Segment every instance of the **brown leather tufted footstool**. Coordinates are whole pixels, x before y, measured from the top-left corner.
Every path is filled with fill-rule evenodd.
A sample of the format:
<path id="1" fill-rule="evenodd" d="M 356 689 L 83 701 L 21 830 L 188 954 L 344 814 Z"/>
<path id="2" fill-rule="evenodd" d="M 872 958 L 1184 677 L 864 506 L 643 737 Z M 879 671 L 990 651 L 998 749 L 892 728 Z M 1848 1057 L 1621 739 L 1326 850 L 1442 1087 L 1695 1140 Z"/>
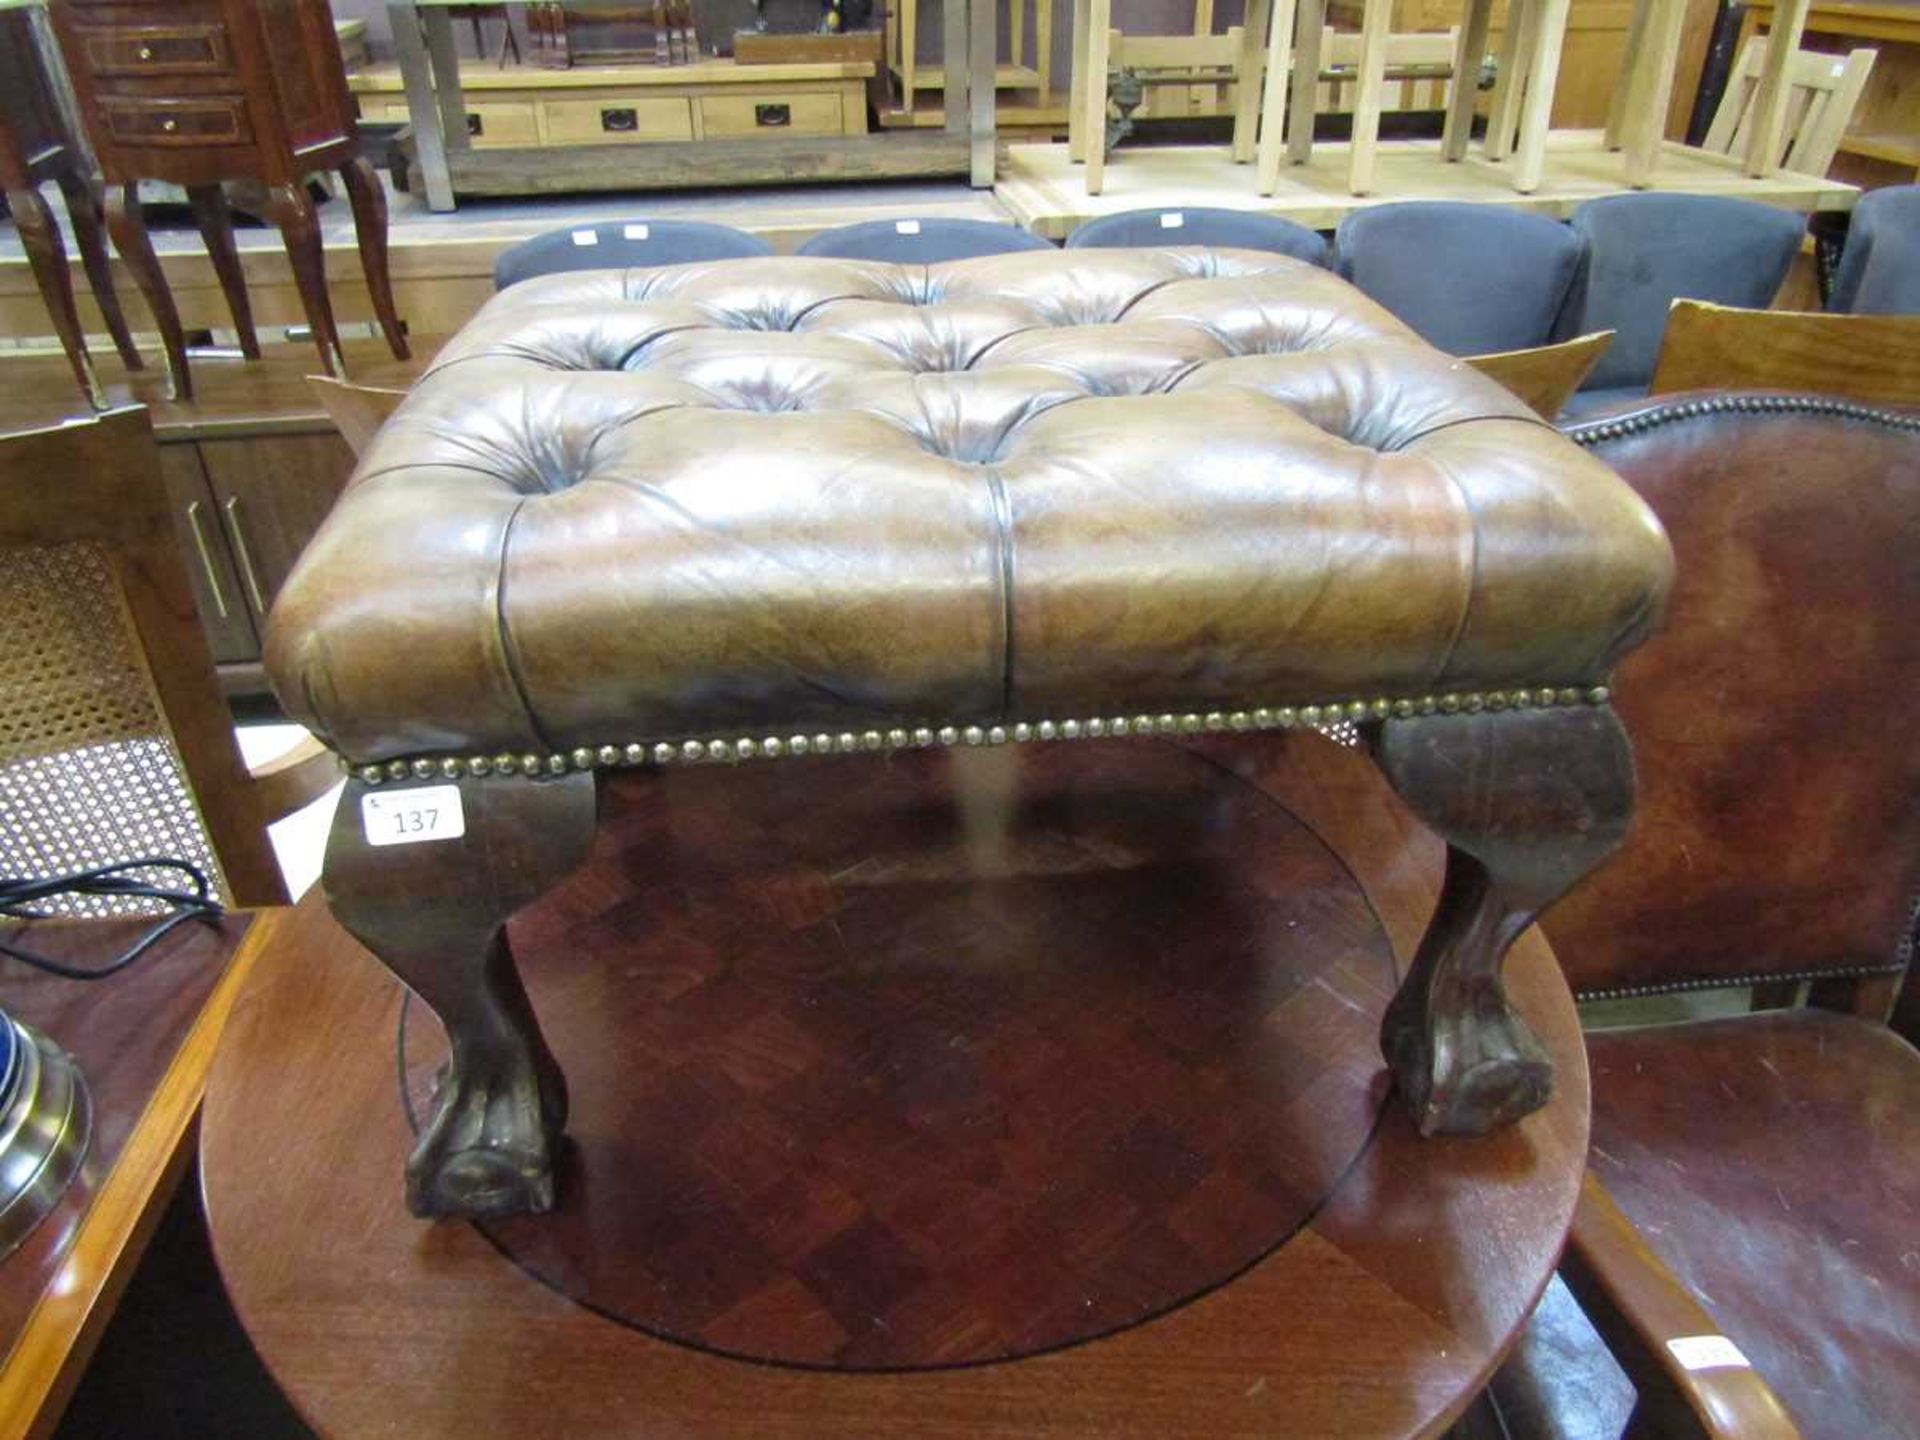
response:
<path id="1" fill-rule="evenodd" d="M 499 294 L 449 346 L 384 428 L 281 596 L 269 626 L 268 665 L 282 702 L 354 767 L 325 865 L 334 913 L 439 1013 L 452 1039 L 452 1069 L 408 1167 L 408 1202 L 418 1214 L 545 1209 L 566 1093 L 505 949 L 504 921 L 580 861 L 592 834 L 596 775 L 619 767 L 754 762 L 858 751 L 1354 723 L 1367 734 L 1390 781 L 1451 848 L 1441 906 L 1382 1034 L 1400 1092 L 1426 1132 L 1478 1132 L 1536 1109 L 1549 1091 L 1551 1065 L 1504 1001 L 1499 963 L 1518 931 L 1619 842 L 1631 813 L 1631 756 L 1604 689 L 1612 666 L 1658 618 L 1672 562 L 1661 527 L 1628 487 L 1493 383 L 1429 346 L 1327 271 L 1266 253 L 1173 249 L 1026 253 L 922 267 L 783 257 L 551 276 Z M 458 826 L 443 843 L 395 843 Z"/>

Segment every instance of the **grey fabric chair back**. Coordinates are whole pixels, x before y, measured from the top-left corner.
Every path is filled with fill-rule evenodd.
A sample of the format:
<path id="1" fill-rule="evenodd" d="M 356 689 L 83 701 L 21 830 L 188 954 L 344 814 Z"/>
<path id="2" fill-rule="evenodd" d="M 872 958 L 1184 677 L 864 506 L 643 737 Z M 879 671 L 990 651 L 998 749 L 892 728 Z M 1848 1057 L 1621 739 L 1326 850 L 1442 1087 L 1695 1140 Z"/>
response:
<path id="1" fill-rule="evenodd" d="M 518 243 L 495 259 L 494 280 L 497 291 L 536 276 L 560 272 L 658 265 L 774 254 L 772 247 L 758 237 L 719 223 L 671 220 L 632 220 L 562 228 Z"/>
<path id="2" fill-rule="evenodd" d="M 1449 202 L 1408 202 L 1374 206 L 1353 212 L 1339 225 L 1334 242 L 1339 273 L 1411 326 L 1430 343 L 1457 356 L 1539 347 L 1563 333 L 1564 309 L 1584 263 L 1584 243 L 1567 226 L 1547 218 L 1490 205 Z"/>
<path id="3" fill-rule="evenodd" d="M 1317 231 L 1280 217 L 1220 208 L 1138 209 L 1092 220 L 1071 232 L 1065 248 L 1124 248 L 1184 245 L 1256 249 L 1292 256 L 1324 267 L 1330 262 L 1329 246 Z"/>
<path id="4" fill-rule="evenodd" d="M 924 264 L 996 254 L 1053 248 L 1050 242 L 1015 225 L 964 219 L 908 219 L 865 222 L 841 227 L 811 238 L 797 250 L 801 255 L 914 264 Z"/>
<path id="5" fill-rule="evenodd" d="M 1571 222 L 1589 248 L 1584 287 L 1576 309 L 1578 330 L 1615 330 L 1615 339 L 1582 388 L 1588 391 L 1644 386 L 1651 380 L 1672 301 L 1687 298 L 1750 309 L 1766 309 L 1785 280 L 1806 228 L 1803 216 L 1770 206 L 1732 198 L 1664 193 L 1634 193 L 1607 197 L 1582 205 Z"/>
<path id="6" fill-rule="evenodd" d="M 1853 313 L 1920 314 L 1920 184 L 1874 189 L 1861 197 L 1854 211 L 1827 305 L 1828 310 Z"/>

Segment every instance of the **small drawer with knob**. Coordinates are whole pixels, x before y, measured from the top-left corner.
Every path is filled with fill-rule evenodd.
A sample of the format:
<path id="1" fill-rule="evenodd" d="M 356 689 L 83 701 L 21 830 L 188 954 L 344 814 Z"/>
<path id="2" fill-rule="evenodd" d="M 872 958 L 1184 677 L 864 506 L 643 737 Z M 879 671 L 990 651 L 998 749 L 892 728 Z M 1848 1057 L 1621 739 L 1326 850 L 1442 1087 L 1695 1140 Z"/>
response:
<path id="1" fill-rule="evenodd" d="M 116 143 L 133 146 L 192 146 L 248 144 L 253 138 L 246 102 L 242 96 L 208 96 L 179 100 L 118 97 L 102 101 L 101 109 L 108 132 Z"/>
<path id="2" fill-rule="evenodd" d="M 98 76 L 216 76 L 232 72 L 232 62 L 224 25 L 216 21 L 189 25 L 118 27 L 77 27 L 87 66 Z"/>
<path id="3" fill-rule="evenodd" d="M 800 93 L 787 94 L 704 96 L 698 99 L 702 133 L 705 138 L 775 137 L 793 135 L 830 135 L 842 133 L 843 119 L 840 96 L 833 94 Z"/>

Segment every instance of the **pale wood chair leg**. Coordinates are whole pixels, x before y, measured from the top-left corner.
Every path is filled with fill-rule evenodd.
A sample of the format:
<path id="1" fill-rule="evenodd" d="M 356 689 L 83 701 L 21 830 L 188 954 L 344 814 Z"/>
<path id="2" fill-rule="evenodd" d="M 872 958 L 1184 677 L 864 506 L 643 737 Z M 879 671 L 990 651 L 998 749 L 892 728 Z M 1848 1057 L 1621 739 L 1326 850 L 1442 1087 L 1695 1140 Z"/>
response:
<path id="1" fill-rule="evenodd" d="M 1025 48 L 1025 40 L 1024 36 L 1026 12 L 1025 0 L 1009 0 L 1009 60 L 1012 65 L 1017 66 L 1024 64 Z"/>
<path id="2" fill-rule="evenodd" d="M 1532 52 L 1532 32 L 1537 22 L 1537 6 L 1528 0 L 1517 0 L 1510 4 L 1498 67 L 1498 73 L 1490 104 L 1485 140 L 1485 156 L 1492 161 L 1504 161 L 1512 152 L 1526 80 L 1526 68 Z"/>
<path id="3" fill-rule="evenodd" d="M 1101 194 L 1104 178 L 1105 132 L 1108 96 L 1108 69 L 1111 34 L 1111 0 L 1090 0 L 1089 19 L 1085 53 L 1086 76 L 1084 109 L 1082 115 L 1086 176 L 1086 193 L 1091 196 Z"/>
<path id="4" fill-rule="evenodd" d="M 1035 68 L 1039 76 L 1038 103 L 1042 108 L 1051 104 L 1052 89 L 1053 9 L 1052 0 L 1037 0 L 1035 8 Z"/>
<path id="5" fill-rule="evenodd" d="M 1463 159 L 1469 144 L 1478 91 L 1478 78 L 1490 28 L 1491 0 L 1469 0 L 1458 34 L 1442 141 L 1442 155 L 1446 161 L 1457 162 Z"/>
<path id="6" fill-rule="evenodd" d="M 1353 115 L 1349 170 L 1349 191 L 1357 196 L 1373 192 L 1385 74 L 1386 49 L 1391 20 L 1391 0 L 1365 0 L 1362 22 L 1362 42 Z"/>
<path id="7" fill-rule="evenodd" d="M 1071 162 L 1084 162 L 1086 158 L 1085 108 L 1086 104 L 1088 37 L 1090 26 L 1091 0 L 1073 0 L 1071 50 L 1071 66 L 1068 113 L 1068 136 L 1069 158 Z"/>
<path id="8" fill-rule="evenodd" d="M 1541 184 L 1558 71 L 1570 9 L 1570 0 L 1536 0 L 1530 8 L 1537 12 L 1531 35 L 1532 45 L 1515 167 L 1514 187 L 1522 193 L 1532 193 Z"/>
<path id="9" fill-rule="evenodd" d="M 903 109 L 910 114 L 913 110 L 915 102 L 915 77 L 917 46 L 917 14 L 918 0 L 898 0 L 900 7 L 899 31 L 901 92 Z"/>
<path id="10" fill-rule="evenodd" d="M 1215 16 L 1213 0 L 1195 0 L 1193 15 L 1192 35 L 1197 38 L 1212 35 Z M 1215 86 L 1196 85 L 1187 90 L 1189 108 L 1203 108 L 1212 106 L 1218 99 L 1218 90 Z"/>
<path id="11" fill-rule="evenodd" d="M 1249 0 L 1235 67 L 1236 85 L 1235 110 L 1231 152 L 1234 163 L 1248 163 L 1256 158 L 1256 131 L 1259 126 L 1262 107 L 1262 57 L 1273 11 L 1272 0 Z M 1266 84 L 1271 85 L 1275 74 L 1270 53 L 1266 57 Z M 1262 133 L 1257 146 L 1264 147 L 1267 140 Z M 1264 148 L 1257 152 L 1264 157 Z M 1271 193 L 1264 187 L 1262 193 Z"/>
<path id="12" fill-rule="evenodd" d="M 970 51 L 969 0 L 954 0 L 943 8 L 942 50 L 943 86 L 942 99 L 945 131 L 950 135 L 966 134 L 969 113 L 968 96 Z"/>
<path id="13" fill-rule="evenodd" d="M 1261 195 L 1272 195 L 1276 190 L 1285 147 L 1286 96 L 1292 68 L 1292 43 L 1296 24 L 1297 0 L 1274 0 L 1270 22 L 1263 93 L 1262 114 L 1258 144 L 1258 188 Z"/>
<path id="14" fill-rule="evenodd" d="M 1292 79 L 1286 141 L 1289 162 L 1299 166 L 1311 161 L 1322 38 L 1326 23 L 1326 0 L 1299 0 L 1296 11 Z"/>
<path id="15" fill-rule="evenodd" d="M 1653 185 L 1665 136 L 1666 118 L 1674 81 L 1687 6 L 1685 0 L 1644 0 L 1644 7 L 1651 11 L 1648 22 L 1650 45 L 1644 55 L 1644 78 L 1635 76 L 1631 84 L 1633 108 L 1624 119 L 1625 177 L 1630 187 L 1643 188 Z"/>
<path id="16" fill-rule="evenodd" d="M 1743 161 L 1746 174 L 1758 178 L 1773 174 L 1779 167 L 1783 130 L 1791 89 L 1789 73 L 1792 59 L 1800 44 L 1810 6 L 1810 0 L 1784 0 L 1775 9 L 1752 112 L 1752 127 Z"/>
<path id="17" fill-rule="evenodd" d="M 1637 112 L 1637 92 L 1644 88 L 1646 72 L 1644 56 L 1650 12 L 1656 0 L 1635 0 L 1624 47 L 1622 62 L 1615 85 L 1611 93 L 1603 140 L 1607 149 L 1618 150 L 1625 144 L 1628 119 Z"/>

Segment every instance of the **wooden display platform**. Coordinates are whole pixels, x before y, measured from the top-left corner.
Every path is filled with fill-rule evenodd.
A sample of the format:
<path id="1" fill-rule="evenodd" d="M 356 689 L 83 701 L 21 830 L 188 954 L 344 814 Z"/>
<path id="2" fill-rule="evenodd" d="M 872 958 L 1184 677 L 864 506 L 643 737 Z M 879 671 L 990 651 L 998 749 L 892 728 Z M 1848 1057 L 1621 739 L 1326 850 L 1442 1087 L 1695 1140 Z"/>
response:
<path id="1" fill-rule="evenodd" d="M 1565 218 L 1590 199 L 1627 192 L 1623 154 L 1606 151 L 1599 131 L 1559 131 L 1550 135 L 1544 181 L 1532 195 L 1514 191 L 1510 166 L 1487 161 L 1474 151 L 1457 165 L 1441 162 L 1437 140 L 1382 141 L 1376 164 L 1377 193 L 1356 197 L 1347 189 L 1348 145 L 1318 142 L 1306 166 L 1283 166 L 1275 195 L 1258 195 L 1252 166 L 1232 163 L 1226 144 L 1202 147 L 1121 147 L 1107 161 L 1103 194 L 1086 195 L 1082 167 L 1070 162 L 1065 145 L 1009 146 L 994 195 L 1018 222 L 1048 238 L 1061 239 L 1087 220 L 1139 208 L 1212 206 L 1274 214 L 1317 229 L 1331 229 L 1352 210 L 1395 201 L 1441 200 L 1491 204 Z M 1658 173 L 1661 191 L 1733 196 L 1804 212 L 1849 210 L 1859 194 L 1853 186 L 1785 171 L 1761 180 L 1743 175 L 1735 159 L 1669 142 Z"/>
<path id="2" fill-rule="evenodd" d="M 1463 1410 L 1519 1332 L 1558 1259 L 1584 1167 L 1588 1084 L 1573 1001 L 1538 930 L 1521 938 L 1507 967 L 1511 996 L 1560 1068 L 1549 1106 L 1484 1139 L 1422 1140 L 1386 1095 L 1377 1018 L 1434 902 L 1441 845 L 1412 822 L 1362 754 L 1307 734 L 1183 742 L 1124 740 L 635 774 L 610 780 L 599 839 L 583 870 L 512 923 L 510 937 L 548 1037 L 571 1075 L 572 1118 L 556 1213 L 476 1225 L 414 1221 L 402 1209 L 401 1162 L 409 1143 L 394 1062 L 405 989 L 332 922 L 318 894 L 259 922 L 254 979 L 219 1054 L 203 1120 L 203 1177 L 214 1246 L 230 1295 L 266 1363 L 320 1437 L 655 1434 L 783 1437 L 1435 1435 Z M 408 1011 L 400 1075 L 416 1110 L 440 1053 L 439 1029 L 417 1004 Z"/>

